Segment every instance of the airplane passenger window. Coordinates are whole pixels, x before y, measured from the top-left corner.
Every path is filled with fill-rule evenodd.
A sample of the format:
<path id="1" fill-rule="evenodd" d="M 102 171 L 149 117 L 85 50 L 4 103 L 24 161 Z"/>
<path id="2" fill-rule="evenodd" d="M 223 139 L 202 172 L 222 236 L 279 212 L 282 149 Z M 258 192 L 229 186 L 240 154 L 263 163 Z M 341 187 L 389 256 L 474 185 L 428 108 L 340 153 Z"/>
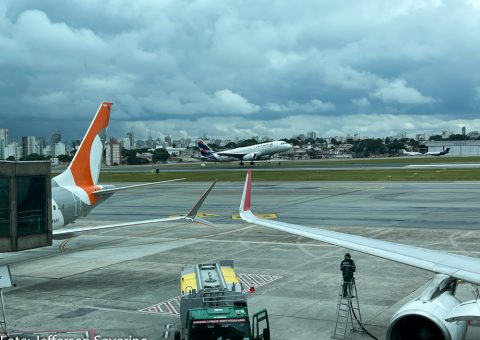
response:
<path id="1" fill-rule="evenodd" d="M 0 236 L 10 236 L 10 178 L 2 176 L 0 178 Z"/>

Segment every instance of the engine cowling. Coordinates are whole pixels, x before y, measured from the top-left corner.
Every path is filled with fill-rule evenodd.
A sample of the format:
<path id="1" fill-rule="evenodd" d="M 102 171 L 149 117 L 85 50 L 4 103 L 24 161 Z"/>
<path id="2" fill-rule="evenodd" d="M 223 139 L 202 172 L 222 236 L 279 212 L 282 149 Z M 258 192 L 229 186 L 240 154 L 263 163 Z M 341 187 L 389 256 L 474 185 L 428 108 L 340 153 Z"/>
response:
<path id="1" fill-rule="evenodd" d="M 244 161 L 253 161 L 257 159 L 257 154 L 255 153 L 248 153 L 250 154 L 246 154 L 243 158 Z"/>
<path id="2" fill-rule="evenodd" d="M 262 156 L 258 156 L 257 155 L 256 160 L 269 160 L 271 157 L 271 155 L 263 155 Z"/>
<path id="3" fill-rule="evenodd" d="M 387 340 L 407 340 L 411 339 L 428 340 L 460 340 L 465 338 L 467 329 L 467 325 L 465 321 L 446 322 L 445 319 L 449 312 L 459 305 L 460 301 L 453 295 L 447 291 L 432 300 L 425 301 L 420 297 L 407 303 L 399 309 L 391 319 L 387 334 Z"/>

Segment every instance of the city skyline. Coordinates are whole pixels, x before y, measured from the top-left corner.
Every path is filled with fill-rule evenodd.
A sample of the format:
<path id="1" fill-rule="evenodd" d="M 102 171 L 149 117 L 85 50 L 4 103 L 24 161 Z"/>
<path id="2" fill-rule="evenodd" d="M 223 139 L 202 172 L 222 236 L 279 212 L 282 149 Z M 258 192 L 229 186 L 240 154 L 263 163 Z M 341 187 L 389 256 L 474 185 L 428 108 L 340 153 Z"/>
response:
<path id="1" fill-rule="evenodd" d="M 0 126 L 8 127 L 12 136 L 44 135 L 46 131 L 60 130 L 67 140 L 79 138 L 78 127 L 87 125 L 101 100 L 113 100 L 110 133 L 117 137 L 129 130 L 137 131 L 138 138 L 147 139 L 149 131 L 159 136 L 175 133 L 179 138 L 206 134 L 220 138 L 232 136 L 270 136 L 275 139 L 314 129 L 322 136 L 354 134 L 378 137 L 405 131 L 410 134 L 448 130 L 459 131 L 464 125 L 468 131 L 480 130 L 480 78 L 476 75 L 480 65 L 480 45 L 474 43 L 480 27 L 480 1 L 404 0 L 385 5 L 383 1 L 373 0 L 346 4 L 323 1 L 279 2 L 246 1 L 240 6 L 236 1 L 166 2 L 148 1 L 135 2 L 71 1 L 67 3 L 5 0 L 0 5 L 0 39 L 2 50 L 0 69 L 4 82 L 0 82 Z"/>
<path id="2" fill-rule="evenodd" d="M 112 136 L 107 132 L 108 139 L 113 139 L 127 143 L 129 148 L 137 141 L 148 143 L 161 144 L 168 146 L 179 142 L 194 145 L 197 140 L 202 139 L 218 144 L 217 140 L 223 144 L 230 142 L 237 142 L 250 139 L 255 139 L 259 142 L 274 140 L 271 136 L 252 136 L 241 138 L 238 136 L 230 136 L 226 138 L 222 138 L 217 136 L 210 136 L 203 134 L 202 136 L 180 137 L 173 135 L 152 136 L 150 129 L 148 138 L 137 138 L 135 131 L 128 131 L 122 136 Z M 413 136 L 404 131 L 401 131 L 393 135 L 383 136 L 365 136 L 356 133 L 352 134 L 329 136 L 318 135 L 317 131 L 303 131 L 292 136 L 286 136 L 279 139 L 297 139 L 302 140 L 319 138 L 328 140 L 334 138 L 342 140 L 353 139 L 362 139 L 379 138 L 384 139 L 388 138 L 393 139 L 410 139 L 423 140 L 427 139 L 431 136 L 439 135 L 443 138 L 448 138 L 448 136 L 455 134 L 462 134 L 468 136 L 472 135 L 476 139 L 480 133 L 477 131 L 467 131 L 466 127 L 462 127 L 460 131 L 452 131 L 447 130 L 430 133 L 425 132 L 416 134 Z M 79 145 L 82 139 L 75 139 L 69 140 L 62 138 L 62 131 L 55 131 L 49 136 L 42 135 L 32 136 L 23 136 L 18 139 L 9 137 L 9 128 L 0 128 L 0 141 L 4 147 L 12 143 L 22 144 L 24 139 L 33 137 L 40 144 L 44 146 L 51 146 L 53 151 L 57 142 L 67 145 L 74 144 Z"/>

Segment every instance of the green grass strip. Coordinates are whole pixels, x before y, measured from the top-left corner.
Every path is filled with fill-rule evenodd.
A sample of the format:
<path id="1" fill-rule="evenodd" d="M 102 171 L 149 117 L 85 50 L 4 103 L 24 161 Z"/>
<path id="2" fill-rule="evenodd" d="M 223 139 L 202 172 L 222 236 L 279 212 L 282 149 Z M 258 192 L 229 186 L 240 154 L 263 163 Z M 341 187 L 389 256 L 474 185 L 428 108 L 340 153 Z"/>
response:
<path id="1" fill-rule="evenodd" d="M 279 162 L 280 162 L 282 166 L 295 167 L 302 167 L 315 166 L 330 167 L 354 165 L 377 165 L 402 164 L 406 165 L 421 164 L 433 164 L 456 163 L 480 163 L 480 157 L 474 156 L 465 157 L 453 156 L 444 157 L 426 156 L 413 157 L 411 156 L 406 156 L 402 157 L 376 158 L 341 159 L 324 159 L 318 160 L 288 161 L 283 160 L 275 161 L 271 161 L 258 163 L 259 166 L 264 167 L 277 167 Z M 239 162 L 235 161 L 233 162 L 220 163 L 212 162 L 206 162 L 206 167 L 213 166 L 226 168 L 237 167 Z M 184 167 L 186 168 L 199 167 L 202 162 L 189 163 L 178 163 L 173 166 L 177 167 Z M 153 164 L 152 167 L 161 169 L 164 168 L 168 169 L 171 165 L 157 164 Z"/>
<path id="2" fill-rule="evenodd" d="M 262 171 L 257 171 L 253 170 L 255 181 L 480 181 L 480 169 L 440 169 L 405 169 L 371 170 L 367 169 L 351 170 L 316 170 Z M 245 177 L 246 171 L 200 171 L 198 172 L 167 172 L 156 174 L 149 172 L 115 173 L 101 173 L 100 179 L 100 183 L 125 182 L 148 182 L 165 180 L 179 178 L 186 178 L 186 181 L 199 182 L 217 180 L 223 182 L 228 182 L 243 181 Z"/>

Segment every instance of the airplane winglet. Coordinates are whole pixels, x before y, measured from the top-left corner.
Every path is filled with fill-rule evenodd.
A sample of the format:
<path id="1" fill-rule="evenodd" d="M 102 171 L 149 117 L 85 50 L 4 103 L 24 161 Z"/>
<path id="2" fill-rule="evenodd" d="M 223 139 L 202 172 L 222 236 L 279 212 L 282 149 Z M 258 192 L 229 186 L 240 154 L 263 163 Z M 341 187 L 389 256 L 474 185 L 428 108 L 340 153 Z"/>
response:
<path id="1" fill-rule="evenodd" d="M 192 208 L 184 217 L 184 219 L 185 219 L 202 224 L 210 226 L 214 226 L 213 224 L 203 219 L 196 216 L 200 208 L 207 197 L 208 196 L 215 185 L 216 183 L 216 179 L 210 186 L 207 190 L 200 198 Z"/>
<path id="2" fill-rule="evenodd" d="M 213 188 L 216 183 L 216 179 L 210 186 L 207 190 L 200 198 L 197 202 L 187 214 L 186 217 L 191 218 L 195 218 L 198 211 L 205 200 Z"/>

